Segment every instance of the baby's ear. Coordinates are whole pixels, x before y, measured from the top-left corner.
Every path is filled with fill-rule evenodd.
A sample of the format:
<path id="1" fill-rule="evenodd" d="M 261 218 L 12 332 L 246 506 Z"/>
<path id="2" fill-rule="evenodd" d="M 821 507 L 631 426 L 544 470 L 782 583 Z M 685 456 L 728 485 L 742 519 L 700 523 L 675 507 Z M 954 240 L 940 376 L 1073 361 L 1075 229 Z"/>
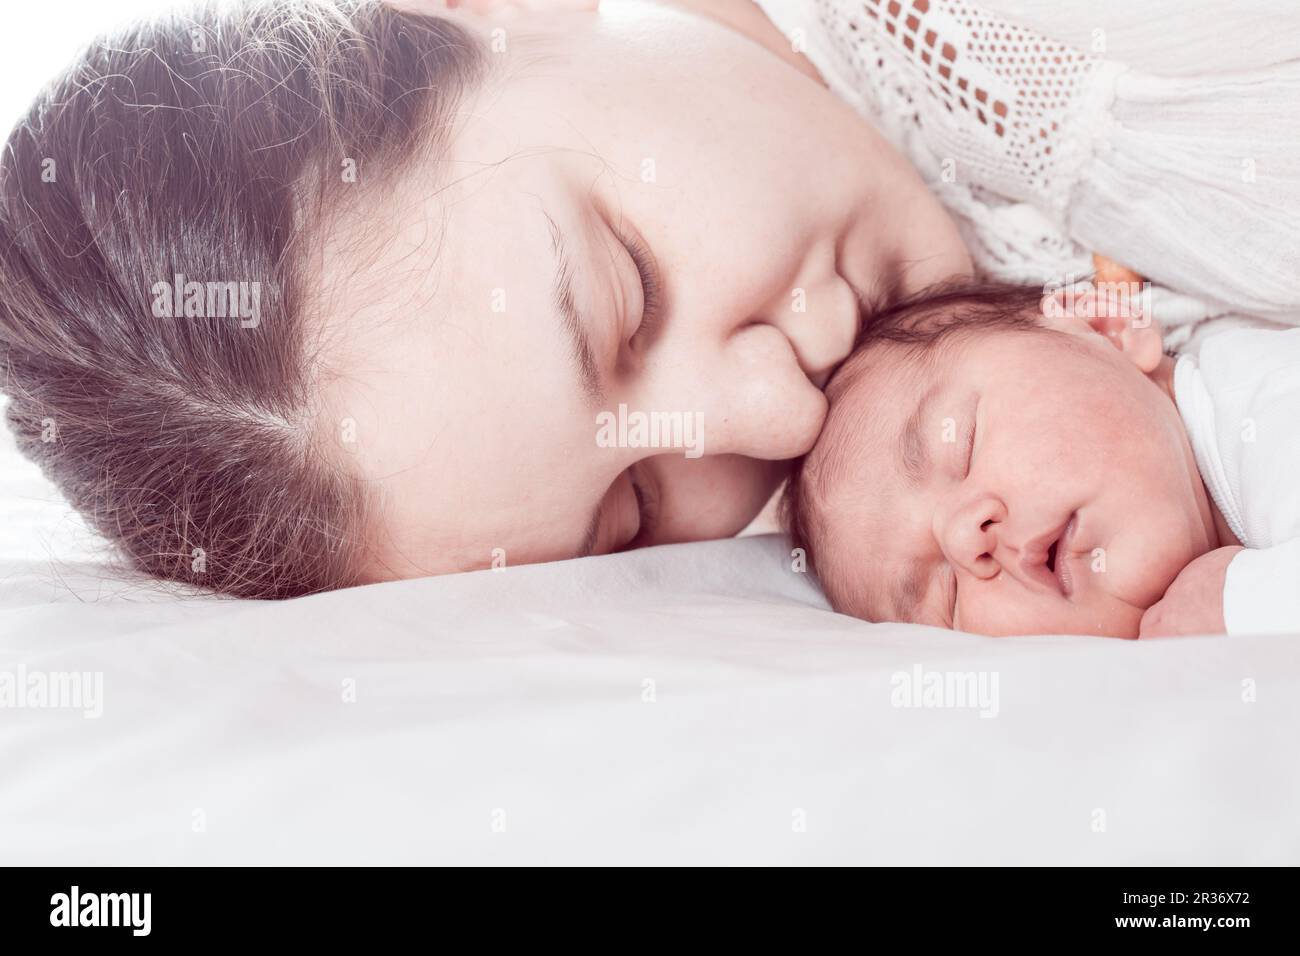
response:
<path id="1" fill-rule="evenodd" d="M 1163 338 L 1161 330 L 1150 314 L 1148 286 L 1140 282 L 1085 282 L 1048 293 L 1042 301 L 1042 310 L 1047 326 L 1075 334 L 1095 333 L 1104 337 L 1131 360 L 1140 371 L 1148 374 L 1158 367 L 1163 355 Z"/>

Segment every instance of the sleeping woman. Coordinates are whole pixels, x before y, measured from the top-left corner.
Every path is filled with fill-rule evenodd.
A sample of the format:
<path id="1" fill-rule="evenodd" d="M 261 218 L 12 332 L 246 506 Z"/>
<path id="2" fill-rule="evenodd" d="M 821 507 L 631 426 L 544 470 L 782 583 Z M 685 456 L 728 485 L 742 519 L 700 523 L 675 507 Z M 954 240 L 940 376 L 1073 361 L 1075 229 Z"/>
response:
<path id="1" fill-rule="evenodd" d="M 827 411 L 822 388 L 853 346 L 864 313 L 942 280 L 982 273 L 1045 283 L 1077 268 L 1096 249 L 1172 288 L 1196 319 L 1232 308 L 1274 318 L 1298 308 L 1300 176 L 1293 150 L 1300 73 L 1286 65 L 1259 70 L 1254 86 L 1211 78 L 1156 80 L 984 15 L 963 20 L 949 2 L 676 2 L 275 0 L 195 9 L 139 24 L 93 45 L 39 96 L 0 156 L 0 373 L 19 445 L 135 567 L 160 577 L 243 597 L 282 598 L 352 585 L 733 535 L 749 524 L 818 435 Z M 1039 50 L 1015 71 L 970 38 L 997 33 Z M 1211 117 L 1191 150 L 1177 128 L 1196 109 Z M 1230 95 L 1254 97 L 1255 118 L 1222 106 Z M 682 424 L 697 428 L 698 455 L 676 446 Z M 1160 95 L 1185 104 L 1179 118 L 1158 109 Z"/>

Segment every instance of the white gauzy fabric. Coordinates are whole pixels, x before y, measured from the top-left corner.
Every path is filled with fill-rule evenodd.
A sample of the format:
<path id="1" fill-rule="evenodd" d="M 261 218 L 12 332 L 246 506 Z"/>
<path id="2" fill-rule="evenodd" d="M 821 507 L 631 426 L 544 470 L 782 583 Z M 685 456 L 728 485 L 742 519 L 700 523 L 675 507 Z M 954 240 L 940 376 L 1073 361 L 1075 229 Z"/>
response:
<path id="1" fill-rule="evenodd" d="M 1229 565 L 1223 598 L 1225 623 L 1230 634 L 1300 631 L 1300 331 L 1235 330 L 1205 340 L 1197 357 L 1182 356 L 1175 368 L 1175 395 L 1204 481 L 1230 528 L 1248 550 L 1237 555 Z"/>
<path id="2" fill-rule="evenodd" d="M 1156 282 L 1153 311 L 1179 344 L 1191 323 L 1213 316 L 1239 312 L 1293 325 L 1300 309 L 1300 94 L 1300 4 L 1278 4 L 1269 25 L 1281 38 L 1260 38 L 1260 4 L 1230 5 L 1162 0 L 1163 19 L 1114 0 L 1087 3 L 1086 11 L 1066 5 L 1059 34 L 1052 26 L 1058 5 L 1033 5 L 1035 31 L 992 10 L 1024 13 L 1022 4 L 960 0 L 755 0 L 768 16 L 817 67 L 832 90 L 869 119 L 906 154 L 957 219 L 979 268 L 1014 281 L 1044 282 L 1091 273 L 1090 253 L 1100 251 Z"/>
<path id="3" fill-rule="evenodd" d="M 1291 0 L 1146 0 L 1139 4 L 1108 0 L 982 0 L 979 5 L 991 13 L 1083 50 L 1104 43 L 1105 58 L 1160 76 L 1203 76 L 1221 73 L 1249 72 L 1264 66 L 1300 59 L 1299 7 Z"/>

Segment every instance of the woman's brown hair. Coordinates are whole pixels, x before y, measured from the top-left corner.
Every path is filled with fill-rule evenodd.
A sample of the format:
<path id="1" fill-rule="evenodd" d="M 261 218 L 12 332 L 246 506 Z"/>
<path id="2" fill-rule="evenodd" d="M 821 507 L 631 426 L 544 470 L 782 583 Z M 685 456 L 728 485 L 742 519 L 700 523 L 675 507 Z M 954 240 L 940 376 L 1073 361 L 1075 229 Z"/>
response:
<path id="1" fill-rule="evenodd" d="M 196 9 L 140 24 L 92 45 L 37 100 L 11 134 L 0 158 L 0 387 L 12 397 L 7 418 L 23 453 L 40 464 L 68 500 L 137 567 L 153 575 L 244 597 L 283 598 L 357 583 L 372 504 L 366 489 L 321 439 L 338 424 L 323 420 L 317 401 L 321 371 L 312 348 L 303 237 L 358 176 L 390 176 L 434 151 L 459 97 L 481 78 L 486 58 L 480 43 L 455 23 L 370 2 L 283 0 L 268 4 Z"/>

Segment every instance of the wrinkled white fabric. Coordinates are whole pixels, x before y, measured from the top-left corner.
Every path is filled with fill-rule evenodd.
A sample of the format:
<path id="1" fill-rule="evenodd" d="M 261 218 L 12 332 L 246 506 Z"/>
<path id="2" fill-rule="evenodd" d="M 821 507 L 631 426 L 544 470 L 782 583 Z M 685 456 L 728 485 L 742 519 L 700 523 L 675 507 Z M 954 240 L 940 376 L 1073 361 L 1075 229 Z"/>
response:
<path id="1" fill-rule="evenodd" d="M 0 431 L 0 674 L 100 673 L 100 711 L 0 707 L 0 864 L 510 863 L 523 864 L 1300 864 L 1300 764 L 1293 755 L 1300 724 L 1300 635 L 1129 642 L 1088 638 L 981 638 L 902 624 L 872 625 L 835 614 L 777 536 L 701 542 L 567 562 L 360 587 L 288 602 L 182 600 L 160 585 L 109 571 L 57 496 Z M 992 706 L 910 706 L 919 674 L 997 682 Z M 1252 701 L 1243 697 L 1243 680 L 1259 684 Z"/>
<path id="2" fill-rule="evenodd" d="M 1175 395 L 1204 482 L 1229 527 L 1246 548 L 1229 563 L 1223 597 L 1224 621 L 1229 634 L 1300 632 L 1300 331 L 1234 330 L 1205 340 L 1197 357 L 1182 356 L 1175 367 Z"/>
<path id="3" fill-rule="evenodd" d="M 88 718 L 78 710 L 0 709 L 0 862 L 33 864 L 486 863 L 541 864 L 1294 864 L 1300 861 L 1300 766 L 1293 753 L 1300 724 L 1300 660 L 1293 635 L 1130 642 L 1090 638 L 982 638 L 908 625 L 872 625 L 831 613 L 779 538 L 763 537 L 671 546 L 597 558 L 356 588 L 289 602 L 141 603 L 64 569 L 64 586 L 47 572 L 0 596 L 0 671 L 102 673 L 102 715 Z M 950 677 L 984 682 L 988 698 L 918 695 L 912 688 Z M 1243 700 L 1244 678 L 1258 682 L 1257 701 Z M 88 586 L 98 603 L 74 600 Z"/>

